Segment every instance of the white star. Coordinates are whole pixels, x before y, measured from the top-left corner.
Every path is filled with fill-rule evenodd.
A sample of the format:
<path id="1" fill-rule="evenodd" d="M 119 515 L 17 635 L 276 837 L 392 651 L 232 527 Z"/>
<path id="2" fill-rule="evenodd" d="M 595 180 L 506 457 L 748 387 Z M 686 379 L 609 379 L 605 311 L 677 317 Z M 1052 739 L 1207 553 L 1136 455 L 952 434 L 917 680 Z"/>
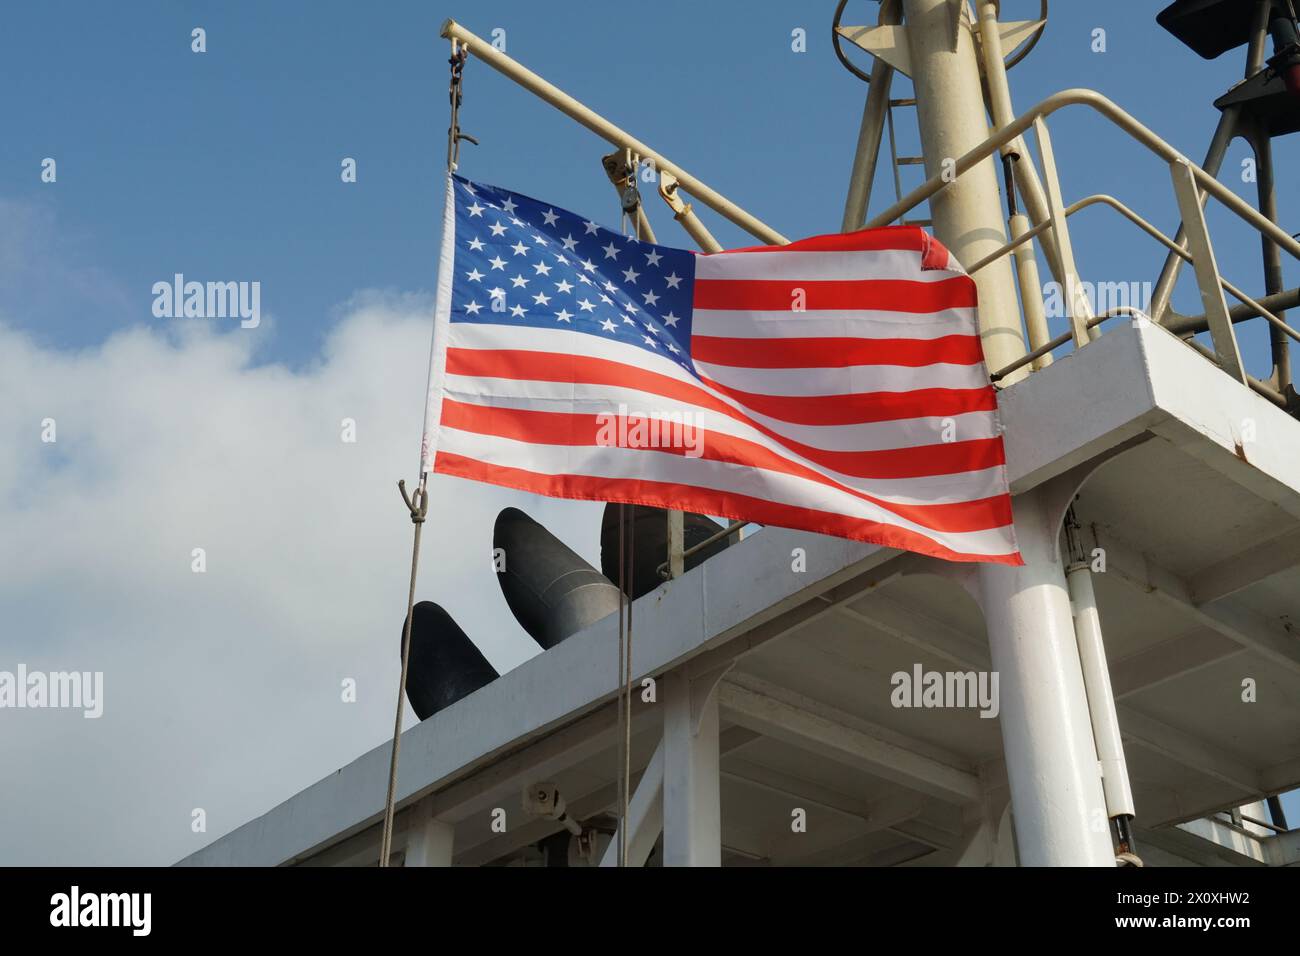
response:
<path id="1" fill-rule="evenodd" d="M 512 224 L 522 228 L 528 224 L 521 220 L 516 217 L 512 217 L 510 220 Z"/>
<path id="2" fill-rule="evenodd" d="M 518 241 L 515 245 L 511 247 L 514 251 L 515 255 L 526 255 L 528 251 L 528 247 L 523 244 L 522 241 Z"/>
<path id="3" fill-rule="evenodd" d="M 616 328 L 615 324 L 611 320 L 606 319 L 601 322 L 601 329 L 608 332 L 614 332 Z"/>
<path id="4" fill-rule="evenodd" d="M 603 286 L 608 292 L 617 292 L 618 288 L 610 281 L 607 279 Z"/>
<path id="5" fill-rule="evenodd" d="M 464 307 L 466 312 L 470 314 L 476 314 L 483 308 L 475 300 Z"/>
<path id="6" fill-rule="evenodd" d="M 497 256 L 490 260 L 489 263 L 493 270 L 503 269 L 505 264 L 504 260 Z"/>
<path id="7" fill-rule="evenodd" d="M 478 272 L 476 268 L 465 274 L 468 280 L 476 282 L 480 281 L 484 274 Z"/>
<path id="8" fill-rule="evenodd" d="M 526 310 L 521 306 L 516 304 L 515 306 L 511 307 L 510 312 L 516 317 L 524 317 Z"/>
<path id="9" fill-rule="evenodd" d="M 595 265 L 588 260 L 585 259 L 581 261 L 582 268 L 588 272 L 595 272 L 596 268 Z"/>
<path id="10" fill-rule="evenodd" d="M 673 354 L 677 354 L 679 350 L 677 347 L 670 342 L 666 342 L 666 346 Z"/>
<path id="11" fill-rule="evenodd" d="M 539 275 L 548 275 L 551 269 L 552 268 L 543 262 L 538 262 L 533 264 L 533 267 Z"/>
<path id="12" fill-rule="evenodd" d="M 469 248 L 474 251 L 480 251 L 485 247 L 481 240 L 474 238 L 468 244 Z"/>
<path id="13" fill-rule="evenodd" d="M 601 299 L 605 304 L 612 305 L 614 304 L 613 300 L 607 295 L 602 293 L 600 296 Z"/>
<path id="14" fill-rule="evenodd" d="M 599 228 L 596 223 L 589 221 L 584 221 L 583 224 L 586 230 L 586 234 L 596 234 Z"/>
<path id="15" fill-rule="evenodd" d="M 502 288 L 498 287 L 489 290 L 489 295 L 495 299 L 503 299 L 506 291 Z"/>
<path id="16" fill-rule="evenodd" d="M 565 280 L 562 280 L 558 283 L 556 283 L 557 290 L 561 292 L 568 293 L 573 289 L 573 286 Z"/>
<path id="17" fill-rule="evenodd" d="M 516 275 L 511 281 L 515 287 L 526 287 L 529 281 L 528 279 L 524 278 L 520 275 Z"/>
<path id="18" fill-rule="evenodd" d="M 472 218 L 475 217 L 481 216 L 484 208 L 476 202 L 467 208 Z"/>
<path id="19" fill-rule="evenodd" d="M 657 266 L 662 256 L 656 252 L 652 251 L 646 254 L 647 261 L 647 265 L 653 266 Z"/>
<path id="20" fill-rule="evenodd" d="M 497 222 L 493 226 L 489 227 L 494 236 L 500 236 L 506 232 L 506 227 Z"/>
<path id="21" fill-rule="evenodd" d="M 635 327 L 636 323 L 633 319 L 627 316 L 623 316 L 623 323 L 631 325 Z"/>
<path id="22" fill-rule="evenodd" d="M 651 291 L 648 291 L 642 296 L 647 305 L 654 306 L 657 302 L 659 297 Z"/>
<path id="23" fill-rule="evenodd" d="M 623 273 L 625 280 L 631 283 L 635 283 L 640 274 L 631 268 L 626 269 Z"/>
<path id="24" fill-rule="evenodd" d="M 556 313 L 557 321 L 566 322 L 570 322 L 573 315 L 562 309 L 560 312 Z"/>
<path id="25" fill-rule="evenodd" d="M 533 296 L 535 304 L 544 305 L 549 304 L 550 297 L 540 292 Z"/>
<path id="26" fill-rule="evenodd" d="M 612 258 L 616 260 L 620 250 L 617 249 L 611 241 L 607 246 L 602 247 L 605 254 L 606 259 Z"/>
<path id="27" fill-rule="evenodd" d="M 651 333 L 657 336 L 659 334 L 655 327 L 648 323 L 644 323 L 644 328 Z"/>
<path id="28" fill-rule="evenodd" d="M 682 279 L 675 274 L 675 272 L 666 277 L 667 287 L 671 289 L 677 289 Z"/>
<path id="29" fill-rule="evenodd" d="M 653 347 L 658 347 L 658 343 L 654 340 L 647 336 L 642 336 L 645 343 Z"/>
<path id="30" fill-rule="evenodd" d="M 532 236 L 533 241 L 539 245 L 544 246 L 548 244 L 546 239 L 545 239 L 539 234 Z"/>
<path id="31" fill-rule="evenodd" d="M 630 302 L 625 303 L 623 307 L 627 312 L 634 313 L 641 311 L 634 304 Z"/>
<path id="32" fill-rule="evenodd" d="M 502 203 L 502 207 L 508 214 L 513 214 L 516 208 L 516 204 L 508 198 Z"/>
<path id="33" fill-rule="evenodd" d="M 471 195 L 476 195 L 474 188 L 467 182 L 459 184 Z"/>
<path id="34" fill-rule="evenodd" d="M 588 299 L 584 298 L 578 303 L 582 311 L 594 311 L 596 307 L 594 303 L 591 303 Z"/>
<path id="35" fill-rule="evenodd" d="M 669 327 L 675 327 L 680 320 L 671 310 L 664 318 L 664 323 Z"/>
<path id="36" fill-rule="evenodd" d="M 562 242 L 562 244 L 567 251 L 572 251 L 576 248 L 577 240 L 574 240 L 570 233 Z"/>
<path id="37" fill-rule="evenodd" d="M 546 225 L 549 226 L 554 225 L 558 219 L 558 215 L 552 209 L 548 208 L 547 212 L 543 214 L 543 218 Z"/>
<path id="38" fill-rule="evenodd" d="M 592 281 L 587 275 L 583 274 L 578 274 L 577 279 L 578 277 L 579 282 L 590 285 L 595 285 Z"/>

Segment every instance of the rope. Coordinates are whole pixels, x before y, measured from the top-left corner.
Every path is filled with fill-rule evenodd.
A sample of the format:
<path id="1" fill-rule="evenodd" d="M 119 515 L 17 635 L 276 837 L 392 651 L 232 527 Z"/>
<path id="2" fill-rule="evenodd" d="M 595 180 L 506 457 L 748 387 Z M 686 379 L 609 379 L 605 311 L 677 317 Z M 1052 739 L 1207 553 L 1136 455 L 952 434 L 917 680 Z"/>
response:
<path id="1" fill-rule="evenodd" d="M 414 525 L 414 536 L 407 610 L 403 633 L 401 667 L 390 761 L 390 768 L 380 850 L 379 867 L 387 867 L 391 850 L 395 803 L 395 794 L 405 693 L 408 673 L 414 598 L 418 566 L 422 527 L 427 515 L 428 505 L 426 485 L 427 473 L 422 473 L 419 487 L 413 497 L 408 497 L 404 481 L 399 480 L 398 487 Z"/>
<path id="2" fill-rule="evenodd" d="M 627 831 L 629 818 L 631 749 L 633 603 L 630 599 L 630 590 L 634 588 L 634 566 L 636 513 L 633 507 L 631 522 L 628 526 L 626 550 L 624 544 L 624 530 L 627 506 L 619 504 L 619 569 L 620 583 L 619 670 L 620 685 L 618 710 L 620 735 L 619 750 L 618 792 L 620 811 L 619 842 L 619 866 L 628 867 L 629 835 Z M 621 215 L 620 223 L 626 235 L 629 221 L 637 239 L 641 240 L 641 201 L 637 177 L 639 161 L 629 148 L 625 152 L 626 184 L 620 195 Z M 623 600 L 627 597 L 626 631 L 623 625 Z M 625 582 L 629 590 L 624 592 Z"/>
<path id="3" fill-rule="evenodd" d="M 413 622 L 413 610 L 423 524 L 428 514 L 427 472 L 422 472 L 415 495 L 408 496 L 404 480 L 398 480 L 398 488 L 414 526 L 413 544 L 407 608 L 403 632 L 400 676 L 397 696 L 388 781 L 378 866 L 387 868 L 391 854 L 395 807 L 395 797 L 400 748 L 401 731 L 409 666 L 410 639 Z M 449 173 L 455 171 L 458 162 L 460 140 L 465 139 L 477 145 L 477 140 L 461 132 L 459 124 L 459 110 L 462 100 L 462 78 L 464 65 L 468 57 L 468 49 L 453 38 L 451 44 L 449 93 L 450 109 L 450 124 L 448 130 L 447 168 Z"/>

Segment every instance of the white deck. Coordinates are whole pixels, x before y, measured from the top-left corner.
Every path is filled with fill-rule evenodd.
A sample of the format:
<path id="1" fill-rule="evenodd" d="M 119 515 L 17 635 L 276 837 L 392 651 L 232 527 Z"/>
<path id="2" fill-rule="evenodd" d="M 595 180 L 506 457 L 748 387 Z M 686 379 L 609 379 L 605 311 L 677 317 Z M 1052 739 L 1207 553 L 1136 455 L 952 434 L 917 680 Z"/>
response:
<path id="1" fill-rule="evenodd" d="M 1300 423 L 1234 381 L 1159 328 L 1116 323 L 1102 338 L 1002 392 L 1001 399 L 1013 491 L 1019 493 L 1120 448 L 1083 486 L 1076 508 L 1088 545 L 1105 548 L 1107 568 L 1094 579 L 1137 809 L 1138 845 L 1155 862 L 1288 862 L 1297 855 L 1288 837 L 1253 842 L 1278 846 L 1238 853 L 1175 825 L 1300 783 Z M 634 665 L 639 679 L 682 667 L 698 675 L 736 659 L 719 687 L 723 863 L 935 864 L 1009 862 L 1013 859 L 1002 810 L 1008 798 L 998 722 L 970 710 L 893 708 L 889 675 L 896 671 L 987 669 L 989 655 L 980 610 L 962 588 L 907 554 L 841 540 L 768 527 L 641 600 L 635 608 Z M 610 617 L 404 733 L 401 750 L 398 810 L 415 805 L 454 826 L 456 864 L 502 863 L 560 826 L 523 815 L 520 788 L 541 779 L 557 782 L 577 820 L 613 810 L 615 801 L 616 619 Z M 186 865 L 374 864 L 390 754 L 387 742 L 181 862 Z M 663 730 L 659 705 L 643 705 L 634 719 L 634 772 L 646 764 Z M 808 833 L 791 833 L 791 809 L 807 810 Z M 793 548 L 806 550 L 807 572 L 791 573 Z M 506 809 L 507 832 L 492 831 L 491 810 Z M 1240 700 L 1245 677 L 1257 682 L 1257 703 Z M 395 849 L 403 848 L 408 814 L 399 812 Z"/>

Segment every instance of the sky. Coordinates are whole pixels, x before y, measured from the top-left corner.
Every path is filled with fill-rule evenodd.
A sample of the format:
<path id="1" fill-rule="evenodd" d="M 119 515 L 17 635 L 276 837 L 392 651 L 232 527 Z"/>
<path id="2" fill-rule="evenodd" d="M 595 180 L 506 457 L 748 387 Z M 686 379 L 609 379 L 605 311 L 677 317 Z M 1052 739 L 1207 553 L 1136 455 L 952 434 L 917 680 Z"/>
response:
<path id="1" fill-rule="evenodd" d="M 393 482 L 415 476 L 440 225 L 447 119 L 447 47 L 437 30 L 451 16 L 484 38 L 501 29 L 507 51 L 791 238 L 838 230 L 865 87 L 829 51 L 830 2 L 688 3 L 676 0 L 623 10 L 575 1 L 564 15 L 536 2 L 154 2 L 52 2 L 11 6 L 0 19 L 0 117 L 0 548 L 0 661 L 59 670 L 69 658 L 110 675 L 105 716 L 92 724 L 76 713 L 9 712 L 0 736 L 0 758 L 36 768 L 0 787 L 0 819 L 24 818 L 25 827 L 0 826 L 0 863 L 170 863 L 270 807 L 381 741 L 391 718 L 410 529 Z M 1154 2 L 1056 3 L 1040 48 L 1011 73 L 1018 110 L 1068 86 L 1094 87 L 1199 161 L 1218 117 L 1210 102 L 1241 77 L 1242 51 L 1206 63 L 1156 27 Z M 473 59 L 466 69 L 461 126 L 481 143 L 463 146 L 460 172 L 618 227 L 618 202 L 599 165 L 607 144 Z M 420 595 L 442 600 L 501 671 L 537 652 L 506 610 L 489 575 L 491 524 L 501 506 L 522 506 L 591 560 L 596 554 L 598 508 L 436 478 Z M 1108 191 L 1172 232 L 1176 207 L 1164 163 L 1135 151 L 1099 118 L 1074 106 L 1050 121 L 1067 201 Z M 1094 282 L 1148 282 L 1159 272 L 1163 251 L 1108 210 L 1091 209 L 1070 220 L 1081 274 Z M 260 283 L 260 324 L 156 317 L 154 283 L 185 279 Z M 1261 287 L 1257 238 L 1213 207 L 1210 216 L 1220 269 L 1247 290 Z M 1267 375 L 1266 337 L 1257 321 L 1241 330 L 1248 370 Z M 1249 200 L 1240 141 L 1231 148 L 1221 180 Z M 659 242 L 689 244 L 647 188 Z M 755 240 L 696 205 L 724 247 Z M 1282 221 L 1295 222 L 1300 195 L 1285 181 L 1278 196 Z M 1200 311 L 1189 275 L 1174 300 L 1182 312 Z M 1297 167 L 1296 142 L 1275 143 L 1278 169 Z M 1004 17 L 1034 16 L 1037 2 L 1006 0 Z M 874 19 L 876 4 L 854 0 L 846 21 Z M 915 132 L 900 113 L 900 152 L 915 153 Z M 58 425 L 53 446 L 31 439 L 45 418 Z M 893 200 L 883 166 L 871 210 Z M 339 686 L 352 678 L 358 702 L 339 707 Z M 193 832 L 191 808 L 206 810 L 207 832 Z M 356 442 L 340 441 L 342 419 L 356 421 Z M 807 30 L 807 52 L 792 51 L 792 30 Z M 193 548 L 204 548 L 207 571 L 192 572 Z M 206 52 L 192 51 L 194 28 L 205 30 Z M 340 176 L 346 159 L 355 160 L 356 182 Z M 922 181 L 916 168 L 904 170 L 905 189 Z"/>

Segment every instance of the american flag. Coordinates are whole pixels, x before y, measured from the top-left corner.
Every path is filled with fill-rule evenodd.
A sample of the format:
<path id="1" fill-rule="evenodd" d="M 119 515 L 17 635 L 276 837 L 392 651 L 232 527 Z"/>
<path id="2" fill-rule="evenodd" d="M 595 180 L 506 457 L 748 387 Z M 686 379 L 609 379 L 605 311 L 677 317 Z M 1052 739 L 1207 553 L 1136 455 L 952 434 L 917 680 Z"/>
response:
<path id="1" fill-rule="evenodd" d="M 975 285 L 943 247 L 917 227 L 894 227 L 815 237 L 787 245 L 702 254 L 641 242 L 529 197 L 452 175 L 448 187 L 422 457 L 423 470 L 557 497 L 653 505 L 850 538 L 956 561 L 1022 563 L 1016 547 L 997 406 L 977 335 Z"/>

